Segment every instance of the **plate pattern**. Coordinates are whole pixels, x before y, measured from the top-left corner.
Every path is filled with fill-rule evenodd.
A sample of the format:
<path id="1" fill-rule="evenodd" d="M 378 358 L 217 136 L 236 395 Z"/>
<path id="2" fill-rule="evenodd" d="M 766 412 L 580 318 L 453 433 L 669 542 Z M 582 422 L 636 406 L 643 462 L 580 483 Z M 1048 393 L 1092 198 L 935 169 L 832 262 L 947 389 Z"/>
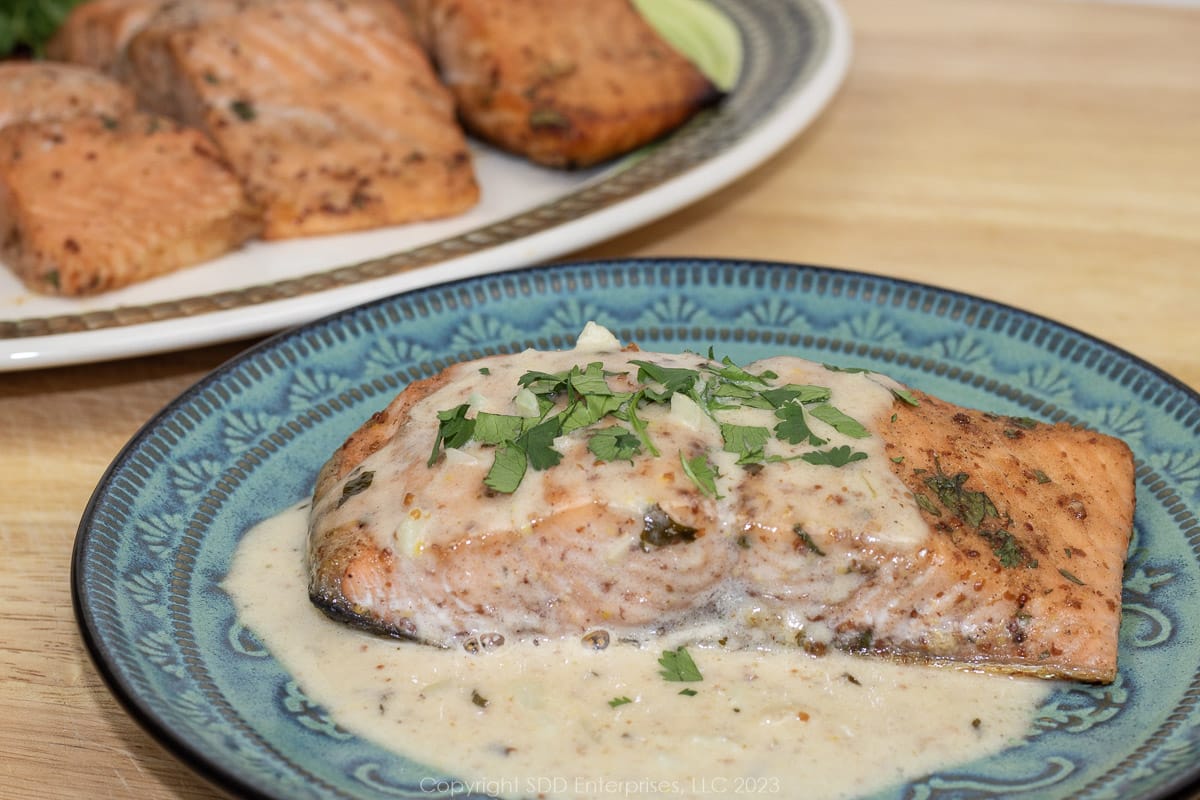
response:
<path id="1" fill-rule="evenodd" d="M 666 139 L 629 156 L 591 182 L 558 199 L 491 224 L 423 246 L 359 263 L 342 265 L 318 273 L 240 289 L 140 305 L 100 309 L 85 313 L 6 320 L 0 319 L 0 340 L 98 330 L 249 307 L 381 278 L 476 253 L 543 232 L 637 196 L 728 151 L 788 99 L 808 85 L 830 45 L 828 7 L 814 0 L 709 0 L 738 27 L 742 38 L 743 61 L 737 85 L 720 106 L 703 112 Z"/>
<path id="2" fill-rule="evenodd" d="M 803 266 L 749 262 L 664 260 L 583 264 L 492 275 L 410 293 L 353 310 L 270 340 L 218 370 L 162 411 L 127 446 L 98 487 L 81 524 L 74 557 L 73 588 L 83 634 L 104 676 L 132 714 L 181 757 L 227 788 L 250 796 L 280 798 L 464 797 L 463 785 L 355 738 L 328 718 L 237 620 L 220 584 L 240 534 L 259 520 L 306 497 L 319 464 L 343 439 L 406 384 L 459 360 L 526 348 L 568 348 L 585 320 L 594 319 L 650 349 L 714 349 L 741 362 L 781 351 L 832 363 L 873 368 L 955 402 L 1005 413 L 1080 424 L 1125 438 L 1136 454 L 1138 507 L 1124 590 L 1119 680 L 1107 687 L 1064 685 L 1047 700 L 1027 736 L 1002 754 L 879 793 L 888 798 L 1062 797 L 1155 798 L 1196 782 L 1200 768 L 1200 648 L 1193 616 L 1200 604 L 1200 460 L 1194 447 L 1200 427 L 1200 397 L 1165 374 L 1116 348 L 1039 317 L 965 295 L 881 277 Z"/>

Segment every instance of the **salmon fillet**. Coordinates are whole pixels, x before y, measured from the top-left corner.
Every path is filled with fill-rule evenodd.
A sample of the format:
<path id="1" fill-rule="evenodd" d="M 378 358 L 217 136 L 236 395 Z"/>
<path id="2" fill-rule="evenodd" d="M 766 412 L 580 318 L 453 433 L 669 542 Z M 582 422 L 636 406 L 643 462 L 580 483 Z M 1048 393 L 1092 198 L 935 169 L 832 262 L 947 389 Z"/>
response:
<path id="1" fill-rule="evenodd" d="M 1111 681 L 1115 675 L 1122 572 L 1134 507 L 1132 456 L 1123 442 L 1091 431 L 964 409 L 867 372 L 838 370 L 796 358 L 772 358 L 742 368 L 696 355 L 645 354 L 589 334 L 576 350 L 503 355 L 456 365 L 410 386 L 341 445 L 317 477 L 311 510 L 308 549 L 311 599 L 329 615 L 369 630 L 437 645 L 476 647 L 516 639 L 595 635 L 641 641 L 673 629 L 694 629 L 698 639 L 730 646 L 798 647 L 815 654 L 829 649 L 1087 681 Z"/>
<path id="2" fill-rule="evenodd" d="M 237 247 L 259 231 L 257 211 L 247 201 L 236 178 L 204 135 L 161 117 L 132 112 L 119 118 L 88 115 L 60 121 L 19 123 L 0 130 L 0 256 L 32 290 L 43 293 L 79 296 L 108 290 L 218 256 Z"/>
<path id="3" fill-rule="evenodd" d="M 479 193 L 466 140 L 454 117 L 453 100 L 439 83 L 425 54 L 416 42 L 403 14 L 389 0 L 361 0 L 353 4 L 332 0 L 217 0 L 170 4 L 144 26 L 129 44 L 128 56 L 136 90 L 142 105 L 208 131 L 240 178 L 251 198 L 265 210 L 263 238 L 274 239 L 340 232 L 436 218 L 463 212 L 477 202 Z"/>
<path id="4" fill-rule="evenodd" d="M 595 0 L 583 4 L 554 0 L 408 0 L 407 9 L 457 101 L 460 114 L 469 130 L 482 138 L 539 163 L 557 167 L 582 167 L 609 159 L 654 140 L 680 125 L 700 108 L 716 100 L 720 93 L 698 68 L 667 44 L 627 0 Z"/>
<path id="5" fill-rule="evenodd" d="M 59 29 L 47 44 L 47 53 L 50 58 L 89 66 L 121 78 L 125 77 L 124 51 L 131 38 L 169 0 L 89 0 L 73 7 Z"/>
<path id="6" fill-rule="evenodd" d="M 19 122 L 63 119 L 84 114 L 96 114 L 114 118 L 134 110 L 135 97 L 127 87 L 94 70 L 76 65 L 47 62 L 0 62 L 0 128 Z"/>

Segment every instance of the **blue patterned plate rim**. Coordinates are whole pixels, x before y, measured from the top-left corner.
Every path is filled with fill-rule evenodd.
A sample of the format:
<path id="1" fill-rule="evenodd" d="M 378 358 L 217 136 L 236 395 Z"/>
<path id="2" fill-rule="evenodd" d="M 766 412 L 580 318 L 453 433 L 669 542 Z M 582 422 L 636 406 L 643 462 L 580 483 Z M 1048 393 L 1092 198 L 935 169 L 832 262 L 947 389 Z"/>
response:
<path id="1" fill-rule="evenodd" d="M 169 696 L 148 691 L 143 668 L 173 669 L 186 689 L 199 678 L 206 690 L 218 691 L 206 671 L 220 667 L 223 653 L 204 651 L 204 642 L 154 640 L 140 657 L 124 626 L 142 621 L 211 622 L 207 603 L 194 611 L 178 598 L 116 598 L 118 570 L 141 566 L 147 576 L 209 589 L 204 535 L 219 538 L 220 530 L 197 523 L 237 507 L 237 488 L 309 436 L 324 436 L 333 446 L 310 444 L 308 485 L 327 452 L 408 382 L 456 361 L 498 351 L 569 346 L 583 319 L 571 314 L 598 316 L 622 337 L 666 350 L 713 344 L 739 361 L 773 352 L 791 352 L 818 360 L 876 368 L 932 393 L 994 411 L 1083 424 L 1127 439 L 1137 458 L 1138 510 L 1125 585 L 1121 675 L 1113 687 L 1065 687 L 1044 707 L 1026 741 L 995 757 L 881 792 L 876 796 L 914 798 L 976 796 L 1160 798 L 1200 786 L 1200 646 L 1181 612 L 1200 606 L 1200 457 L 1193 446 L 1200 428 L 1200 395 L 1171 375 L 1122 349 L 1063 324 L 1004 304 L 922 283 L 827 267 L 764 261 L 665 258 L 598 261 L 523 269 L 448 282 L 376 300 L 274 336 L 215 369 L 150 419 L 118 454 L 93 493 L 79 525 L 72 560 L 72 599 L 82 638 L 102 678 L 129 714 L 174 755 L 225 791 L 252 798 L 292 797 L 290 790 L 309 785 L 312 797 L 374 797 L 299 768 L 264 734 L 237 716 L 237 704 L 221 695 L 217 711 L 236 717 L 239 742 L 216 746 L 180 720 Z M 175 447 L 206 447 L 204 436 L 186 436 L 246 401 L 256 389 L 265 393 L 323 359 L 355 373 L 352 379 L 324 386 L 321 403 L 261 432 L 257 444 L 222 453 L 184 502 L 184 531 L 150 530 L 160 472 L 170 470 Z M 413 347 L 380 368 L 376 354 L 387 334 L 418 336 L 413 319 L 433 327 L 457 322 L 459 334 L 434 331 L 437 347 Z M 1037 762 L 1042 771 L 1014 778 L 1005 767 Z M 162 575 L 146 559 L 146 545 L 162 549 Z M 262 748 L 267 766 L 247 760 L 238 747 Z M 233 544 L 210 546 L 226 564 Z M 356 348 L 356 359 L 339 360 L 339 350 Z M 145 498 L 130 487 L 148 487 Z"/>

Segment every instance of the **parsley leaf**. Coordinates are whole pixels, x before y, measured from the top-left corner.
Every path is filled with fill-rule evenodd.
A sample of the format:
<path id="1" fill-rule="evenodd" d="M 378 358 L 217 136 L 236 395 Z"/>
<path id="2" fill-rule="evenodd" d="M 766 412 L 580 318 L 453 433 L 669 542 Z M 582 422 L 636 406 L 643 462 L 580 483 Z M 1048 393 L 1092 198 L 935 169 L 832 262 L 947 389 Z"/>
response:
<path id="1" fill-rule="evenodd" d="M 681 450 L 680 459 L 685 474 L 704 494 L 720 500 L 722 496 L 717 493 L 715 481 L 719 474 L 715 467 L 709 462 L 706 455 L 702 454 L 690 459 L 686 458 Z"/>
<path id="2" fill-rule="evenodd" d="M 483 444 L 497 445 L 504 441 L 514 441 L 522 432 L 529 418 L 485 412 L 479 412 L 475 418 L 473 439 Z"/>
<path id="3" fill-rule="evenodd" d="M 605 378 L 602 362 L 591 362 L 583 371 L 576 366 L 571 369 L 568 374 L 568 381 L 571 387 L 581 395 L 609 395 L 613 393 Z"/>
<path id="4" fill-rule="evenodd" d="M 474 431 L 475 421 L 466 417 L 469 405 L 464 403 L 455 408 L 437 412 L 439 427 L 427 466 L 433 466 L 441 452 L 441 447 L 460 447 L 471 439 Z"/>
<path id="5" fill-rule="evenodd" d="M 1083 581 L 1065 569 L 1060 568 L 1058 571 L 1064 578 L 1078 585 L 1086 585 Z"/>
<path id="6" fill-rule="evenodd" d="M 644 512 L 643 523 L 643 529 L 640 538 L 642 550 L 647 553 L 654 548 L 694 542 L 696 537 L 696 529 L 681 523 L 672 518 L 656 503 Z"/>
<path id="7" fill-rule="evenodd" d="M 722 360 L 719 368 L 712 365 L 705 365 L 707 370 L 726 381 L 734 383 L 749 383 L 766 385 L 768 380 L 778 377 L 774 372 L 767 371 L 759 375 L 752 374 L 735 363 L 726 355 Z"/>
<path id="8" fill-rule="evenodd" d="M 801 458 L 806 462 L 815 465 L 827 465 L 835 467 L 841 467 L 852 462 L 867 459 L 867 454 L 860 451 L 852 451 L 850 447 L 844 445 L 824 451 L 814 451 L 803 454 Z"/>
<path id="9" fill-rule="evenodd" d="M 661 393 L 647 391 L 645 395 L 647 399 L 657 402 L 666 402 L 673 393 L 686 393 L 691 392 L 700 376 L 698 371 L 691 369 L 666 367 L 645 361 L 631 359 L 630 363 L 639 367 L 638 380 L 643 382 L 652 381 L 663 386 L 665 391 Z"/>
<path id="10" fill-rule="evenodd" d="M 641 441 L 637 435 L 618 425 L 612 425 L 592 432 L 588 441 L 588 450 L 602 461 L 630 460 L 641 451 L 642 445 Z"/>
<path id="11" fill-rule="evenodd" d="M 629 704 L 633 702 L 633 700 L 626 696 L 621 696 L 619 697 L 614 697 L 608 701 L 608 705 L 613 708 L 615 708 L 625 704 Z"/>
<path id="12" fill-rule="evenodd" d="M 516 490 L 523 478 L 527 468 L 528 463 L 525 451 L 515 444 L 506 442 L 500 445 L 497 449 L 494 461 L 492 465 L 484 479 L 484 484 L 490 489 L 496 492 L 510 494 Z"/>
<path id="13" fill-rule="evenodd" d="M 870 432 L 860 423 L 842 412 L 834 406 L 827 404 L 821 404 L 810 409 L 809 413 L 814 417 L 831 426 L 840 433 L 851 438 L 870 438 Z"/>
<path id="14" fill-rule="evenodd" d="M 604 417 L 617 412 L 625 402 L 629 400 L 631 395 L 627 393 L 615 394 L 600 394 L 586 395 L 575 400 L 559 415 L 561 419 L 561 436 L 581 428 L 584 428 L 597 422 Z"/>
<path id="15" fill-rule="evenodd" d="M 568 373 L 548 373 L 537 371 L 528 371 L 518 378 L 518 383 L 522 388 L 527 388 L 536 395 L 540 397 L 546 397 L 555 395 L 565 390 L 568 380 Z"/>
<path id="16" fill-rule="evenodd" d="M 907 404 L 915 407 L 920 405 L 919 401 L 909 391 L 902 389 L 897 389 L 893 388 L 891 391 L 893 396 Z"/>
<path id="17" fill-rule="evenodd" d="M 553 449 L 553 441 L 560 434 L 561 426 L 560 420 L 555 416 L 534 426 L 524 433 L 517 439 L 515 444 L 523 449 L 528 459 L 529 466 L 536 470 L 545 470 L 557 465 L 561 460 L 562 456 L 559 452 Z"/>
<path id="18" fill-rule="evenodd" d="M 933 491 L 944 506 L 973 528 L 979 528 L 987 517 L 999 518 L 999 513 L 992 501 L 984 492 L 965 489 L 965 484 L 969 478 L 968 473 L 960 472 L 952 476 L 943 473 L 939 462 L 937 474 L 925 479 L 925 484 Z"/>
<path id="19" fill-rule="evenodd" d="M 831 395 L 831 390 L 827 387 L 812 385 L 789 384 L 784 386 L 762 391 L 760 395 L 773 406 L 777 408 L 794 400 L 803 404 L 808 404 L 827 401 Z"/>
<path id="20" fill-rule="evenodd" d="M 660 674 L 664 680 L 672 682 L 695 682 L 702 681 L 703 677 L 686 648 L 681 646 L 675 651 L 665 650 L 657 661 L 661 667 Z"/>
<path id="21" fill-rule="evenodd" d="M 352 497 L 361 493 L 371 486 L 374 474 L 374 471 L 366 470 L 347 481 L 343 486 L 342 493 L 335 507 L 339 508 Z"/>
<path id="22" fill-rule="evenodd" d="M 645 395 L 644 389 L 635 393 L 623 410 L 613 414 L 618 418 L 628 422 L 647 450 L 653 456 L 658 457 L 660 452 L 651 441 L 647 432 L 647 423 L 638 416 L 637 409 L 642 399 Z"/>
<path id="23" fill-rule="evenodd" d="M 720 429 L 724 444 L 723 451 L 739 454 L 738 464 L 751 463 L 763 460 L 764 456 L 764 448 L 770 434 L 767 428 L 759 426 L 748 426 L 725 423 L 720 423 Z"/>
<path id="24" fill-rule="evenodd" d="M 800 524 L 796 524 L 793 528 L 794 533 L 800 538 L 796 548 L 804 547 L 816 555 L 822 557 L 826 555 L 815 542 L 812 538 L 803 528 Z"/>
<path id="25" fill-rule="evenodd" d="M 807 422 L 805 413 L 801 405 L 795 402 L 789 402 L 776 409 L 775 416 L 783 420 L 774 427 L 775 436 L 782 441 L 795 445 L 801 444 L 807 441 L 811 445 L 817 446 L 825 444 L 826 440 L 816 436 L 811 430 Z"/>

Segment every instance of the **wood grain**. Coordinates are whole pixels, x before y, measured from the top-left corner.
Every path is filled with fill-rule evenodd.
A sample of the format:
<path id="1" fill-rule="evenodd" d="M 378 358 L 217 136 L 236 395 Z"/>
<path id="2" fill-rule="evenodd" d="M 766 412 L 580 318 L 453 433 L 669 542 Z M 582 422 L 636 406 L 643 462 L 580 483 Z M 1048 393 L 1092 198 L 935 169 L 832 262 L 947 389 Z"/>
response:
<path id="1" fill-rule="evenodd" d="M 1200 383 L 1200 183 L 1200 10 L 1025 0 L 843 0 L 855 29 L 855 61 L 841 94 L 813 127 L 758 171 L 680 213 L 570 258 L 658 255 L 716 256 L 809 262 L 895 276 L 958 289 L 1034 311 L 1106 339 L 1156 364 L 1195 389 Z M 0 794 L 7 798 L 212 798 L 217 791 L 156 745 L 114 701 L 81 646 L 71 607 L 69 575 L 73 534 L 93 488 L 128 438 L 174 396 L 249 343 L 238 343 L 96 365 L 0 375 L 0 595 Z"/>

